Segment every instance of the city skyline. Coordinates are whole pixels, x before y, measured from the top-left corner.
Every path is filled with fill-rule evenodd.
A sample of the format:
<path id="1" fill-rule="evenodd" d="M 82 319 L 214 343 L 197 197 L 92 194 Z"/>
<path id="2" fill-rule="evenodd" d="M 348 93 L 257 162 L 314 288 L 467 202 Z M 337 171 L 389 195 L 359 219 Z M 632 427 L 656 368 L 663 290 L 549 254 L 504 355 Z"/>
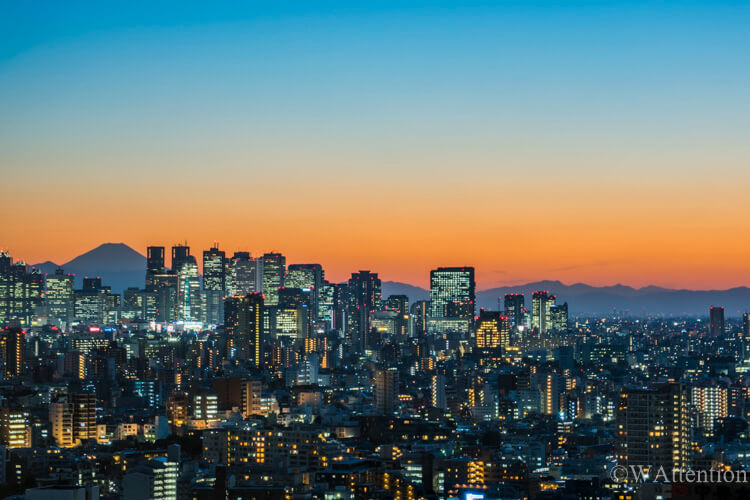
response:
<path id="1" fill-rule="evenodd" d="M 3 194 L 10 209 L 0 213 L 1 245 L 30 261 L 65 261 L 105 241 L 123 241 L 137 250 L 158 239 L 166 244 L 188 237 L 195 246 L 207 247 L 217 238 L 225 248 L 282 249 L 295 261 L 323 262 L 340 279 L 352 269 L 371 267 L 402 282 L 423 283 L 425 271 L 443 264 L 472 263 L 482 287 L 546 279 L 602 285 L 618 283 L 700 289 L 738 286 L 750 282 L 744 200 L 750 177 L 746 141 L 749 76 L 746 61 L 748 7 L 729 3 L 633 4 L 538 4 L 401 6 L 387 2 L 371 7 L 278 5 L 223 9 L 144 9 L 137 5 L 115 11 L 106 6 L 51 7 L 31 13 L 25 5 L 8 6 L 0 26 L 7 35 L 0 44 L 0 162 L 5 182 L 18 187 Z M 114 201 L 106 210 L 88 209 L 103 200 Z M 55 200 L 54 209 L 30 200 Z M 714 234 L 732 234 L 717 244 Z"/>

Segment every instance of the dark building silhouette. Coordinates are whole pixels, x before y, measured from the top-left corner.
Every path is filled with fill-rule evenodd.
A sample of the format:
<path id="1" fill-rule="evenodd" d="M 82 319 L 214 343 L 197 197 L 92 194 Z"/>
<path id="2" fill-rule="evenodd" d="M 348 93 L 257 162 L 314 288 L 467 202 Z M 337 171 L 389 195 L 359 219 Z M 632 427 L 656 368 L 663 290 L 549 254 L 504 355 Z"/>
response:
<path id="1" fill-rule="evenodd" d="M 725 329 L 724 307 L 710 306 L 710 335 L 713 337 L 720 337 L 724 335 Z"/>

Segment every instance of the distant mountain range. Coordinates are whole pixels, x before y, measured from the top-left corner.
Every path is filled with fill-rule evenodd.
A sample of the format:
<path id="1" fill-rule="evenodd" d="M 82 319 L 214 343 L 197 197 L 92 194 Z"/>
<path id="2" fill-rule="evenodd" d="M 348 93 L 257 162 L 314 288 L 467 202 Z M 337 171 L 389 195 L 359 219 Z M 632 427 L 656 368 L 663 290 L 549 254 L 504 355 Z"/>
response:
<path id="1" fill-rule="evenodd" d="M 679 290 L 650 286 L 638 289 L 623 285 L 598 287 L 580 283 L 567 285 L 559 281 L 540 281 L 509 287 L 500 287 L 477 292 L 477 302 L 480 307 L 494 310 L 498 309 L 498 297 L 502 297 L 507 293 L 524 293 L 526 297 L 526 308 L 531 309 L 531 294 L 537 290 L 548 290 L 557 296 L 559 302 L 568 302 L 570 314 L 604 315 L 617 311 L 639 316 L 662 314 L 668 316 L 707 316 L 710 305 L 724 306 L 727 317 L 736 317 L 750 309 L 750 288 L 740 287 L 724 290 Z M 110 285 L 113 291 L 120 292 L 129 287 L 142 287 L 144 283 L 146 259 L 143 255 L 122 243 L 106 243 L 61 265 L 49 261 L 34 265 L 40 272 L 51 274 L 59 267 L 76 275 L 75 280 L 76 287 L 81 287 L 83 276 L 101 276 L 104 285 Z M 384 296 L 399 294 L 407 295 L 412 301 L 429 299 L 429 292 L 421 287 L 394 281 L 383 281 L 382 292 Z"/>

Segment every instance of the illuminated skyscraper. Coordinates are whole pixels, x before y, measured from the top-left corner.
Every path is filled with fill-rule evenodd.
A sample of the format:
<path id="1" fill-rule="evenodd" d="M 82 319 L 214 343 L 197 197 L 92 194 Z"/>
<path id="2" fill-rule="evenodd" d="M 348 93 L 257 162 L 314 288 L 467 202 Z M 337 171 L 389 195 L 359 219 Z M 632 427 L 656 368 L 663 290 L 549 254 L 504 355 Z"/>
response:
<path id="1" fill-rule="evenodd" d="M 710 309 L 710 335 L 715 338 L 719 338 L 724 336 L 725 332 L 725 324 L 724 309 L 723 307 L 711 306 Z"/>
<path id="2" fill-rule="evenodd" d="M 473 319 L 475 314 L 475 292 L 474 267 L 442 267 L 430 272 L 430 318 L 450 318 Z"/>
<path id="3" fill-rule="evenodd" d="M 165 248 L 162 246 L 149 246 L 147 249 L 147 264 L 145 284 L 145 288 L 150 291 L 154 291 L 154 277 L 159 274 L 163 274 L 165 271 Z"/>
<path id="4" fill-rule="evenodd" d="M 227 283 L 228 295 L 237 296 L 244 296 L 250 293 L 254 293 L 259 291 L 258 284 L 258 261 L 252 258 L 249 252 L 239 251 L 241 252 L 235 252 L 232 258 L 229 262 L 229 273 Z"/>
<path id="5" fill-rule="evenodd" d="M 2 444 L 9 449 L 20 448 L 31 448 L 31 429 L 29 423 L 29 414 L 26 409 L 7 406 L 5 401 L 3 405 L 0 409 L 0 437 Z"/>
<path id="6" fill-rule="evenodd" d="M 7 252 L 1 252 L 0 257 L 0 325 L 7 323 L 23 326 L 30 326 L 38 306 L 42 305 L 44 294 L 44 276 L 38 270 L 29 267 L 23 262 L 14 263 Z"/>
<path id="7" fill-rule="evenodd" d="M 190 254 L 190 247 L 186 245 L 176 245 L 172 247 L 171 271 L 176 274 L 180 272 L 182 265 L 187 261 Z"/>
<path id="8" fill-rule="evenodd" d="M 178 320 L 183 321 L 201 321 L 202 317 L 202 302 L 199 273 L 197 264 L 193 256 L 188 256 L 181 265 L 178 274 Z"/>
<path id="9" fill-rule="evenodd" d="M 550 326 L 552 331 L 559 332 L 568 332 L 568 304 L 566 303 L 553 305 L 550 308 Z"/>
<path id="10" fill-rule="evenodd" d="M 552 328 L 550 312 L 551 308 L 556 302 L 556 297 L 547 291 L 535 291 L 532 296 L 532 328 L 539 333 L 545 333 Z"/>
<path id="11" fill-rule="evenodd" d="M 682 384 L 663 384 L 648 388 L 625 388 L 621 392 L 616 421 L 617 443 L 617 464 L 626 467 L 664 467 L 670 474 L 673 469 L 685 471 L 691 466 L 690 430 L 686 391 Z"/>
<path id="12" fill-rule="evenodd" d="M 403 336 L 407 336 L 409 332 L 409 321 L 410 317 L 409 304 L 409 298 L 405 295 L 390 295 L 385 302 L 384 307 L 385 310 L 396 314 L 394 321 L 394 330 L 397 335 Z"/>
<path id="13" fill-rule="evenodd" d="M 312 306 L 312 317 L 313 321 L 318 321 L 320 317 L 319 312 L 319 298 L 322 285 L 324 281 L 324 272 L 321 264 L 292 264 L 288 266 L 284 281 L 284 286 L 290 288 L 309 289 L 311 292 Z"/>
<path id="14" fill-rule="evenodd" d="M 411 306 L 411 336 L 416 337 L 420 337 L 427 332 L 427 323 L 429 312 L 429 301 L 423 300 L 417 301 Z"/>
<path id="15" fill-rule="evenodd" d="M 509 343 L 509 318 L 503 315 L 499 312 L 480 310 L 479 318 L 476 325 L 475 334 L 476 347 L 479 349 L 488 349 L 507 348 Z"/>
<path id="16" fill-rule="evenodd" d="M 51 323 L 64 329 L 68 327 L 73 317 L 74 297 L 74 275 L 64 273 L 63 269 L 58 268 L 55 273 L 46 276 L 46 289 L 45 298 L 48 308 L 48 313 Z"/>
<path id="17" fill-rule="evenodd" d="M 266 299 L 265 303 L 269 306 L 274 306 L 278 305 L 278 289 L 283 286 L 285 282 L 286 264 L 286 259 L 281 253 L 265 253 L 262 258 L 263 293 Z"/>
<path id="18" fill-rule="evenodd" d="M 509 318 L 511 322 L 511 325 L 517 328 L 524 325 L 526 309 L 525 308 L 525 299 L 524 294 L 512 293 L 504 295 L 503 305 L 502 309 Z"/>
<path id="19" fill-rule="evenodd" d="M 728 415 L 728 391 L 726 387 L 718 385 L 712 385 L 708 386 L 698 386 L 690 388 L 691 403 L 698 415 L 698 427 L 702 428 L 711 436 L 714 430 L 717 419 L 727 417 Z"/>
<path id="20" fill-rule="evenodd" d="M 203 297 L 205 317 L 204 319 L 206 323 L 217 325 L 223 321 L 223 298 L 226 292 L 226 262 L 225 253 L 218 248 L 218 244 L 210 249 L 203 252 Z"/>
<path id="21" fill-rule="evenodd" d="M 224 323 L 224 328 L 237 359 L 250 362 L 256 366 L 260 366 L 263 361 L 264 325 L 263 317 L 264 301 L 264 296 L 255 292 L 242 297 L 231 297 L 226 300 L 224 312 L 225 316 Z"/>

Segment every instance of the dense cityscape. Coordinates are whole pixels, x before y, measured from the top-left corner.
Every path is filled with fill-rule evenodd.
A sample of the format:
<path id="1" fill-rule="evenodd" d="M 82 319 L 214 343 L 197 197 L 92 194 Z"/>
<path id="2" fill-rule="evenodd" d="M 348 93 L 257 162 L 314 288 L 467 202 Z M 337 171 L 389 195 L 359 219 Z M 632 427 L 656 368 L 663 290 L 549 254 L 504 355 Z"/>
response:
<path id="1" fill-rule="evenodd" d="M 494 310 L 477 308 L 474 267 L 438 267 L 429 273 L 429 300 L 412 300 L 406 295 L 384 295 L 378 273 L 359 269 L 344 283 L 329 282 L 320 263 L 287 263 L 283 253 L 224 252 L 216 245 L 196 256 L 185 243 L 171 247 L 148 246 L 142 286 L 115 292 L 99 277 L 83 276 L 81 288 L 64 268 L 46 274 L 3 251 L 0 255 L 0 349 L 2 373 L 0 493 L 12 498 L 45 499 L 428 499 L 668 498 L 710 494 L 717 483 L 729 493 L 742 491 L 750 459 L 747 419 L 750 413 L 750 316 L 726 317 L 722 304 L 706 304 L 704 317 L 576 316 L 551 290 L 501 295 Z M 674 472 L 703 475 L 703 481 L 673 476 Z M 668 471 L 670 481 L 659 480 L 659 470 Z M 644 467 L 644 478 L 630 474 Z"/>

